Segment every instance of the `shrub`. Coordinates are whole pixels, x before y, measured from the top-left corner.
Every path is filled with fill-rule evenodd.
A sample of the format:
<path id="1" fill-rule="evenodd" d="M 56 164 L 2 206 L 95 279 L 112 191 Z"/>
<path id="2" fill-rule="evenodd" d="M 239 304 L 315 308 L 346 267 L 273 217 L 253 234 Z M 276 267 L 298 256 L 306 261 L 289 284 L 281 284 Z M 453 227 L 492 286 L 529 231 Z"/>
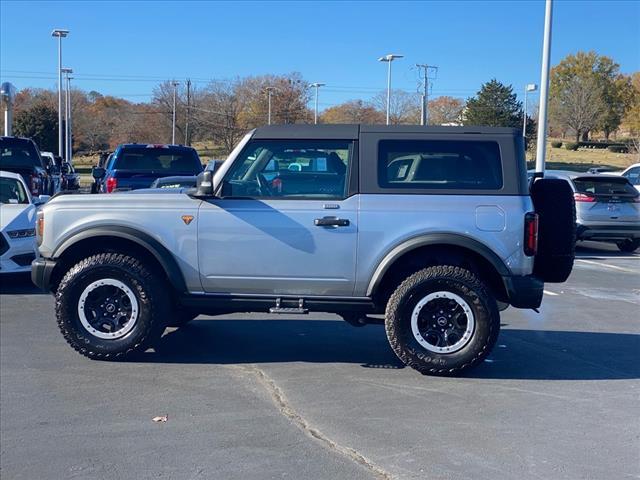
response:
<path id="1" fill-rule="evenodd" d="M 578 148 L 579 144 L 577 143 L 572 142 L 568 142 L 564 144 L 565 148 L 568 150 L 576 151 Z"/>
<path id="2" fill-rule="evenodd" d="M 563 143 L 559 141 L 552 141 L 551 144 L 552 147 L 555 148 L 561 148 Z"/>
<path id="3" fill-rule="evenodd" d="M 611 152 L 616 153 L 627 153 L 630 151 L 629 150 L 628 146 L 624 145 L 611 145 L 606 148 Z"/>

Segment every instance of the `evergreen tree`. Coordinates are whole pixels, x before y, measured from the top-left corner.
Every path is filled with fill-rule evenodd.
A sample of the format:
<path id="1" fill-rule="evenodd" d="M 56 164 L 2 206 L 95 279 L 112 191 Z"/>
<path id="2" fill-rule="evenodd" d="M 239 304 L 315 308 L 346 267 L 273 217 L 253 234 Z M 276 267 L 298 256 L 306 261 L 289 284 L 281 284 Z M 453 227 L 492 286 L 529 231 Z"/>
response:
<path id="1" fill-rule="evenodd" d="M 467 100 L 465 110 L 463 114 L 464 120 L 464 125 L 489 126 L 516 127 L 517 128 L 522 126 L 522 103 L 518 102 L 512 86 L 507 86 L 499 82 L 494 78 L 490 82 L 483 84 L 479 92 L 473 97 Z"/>

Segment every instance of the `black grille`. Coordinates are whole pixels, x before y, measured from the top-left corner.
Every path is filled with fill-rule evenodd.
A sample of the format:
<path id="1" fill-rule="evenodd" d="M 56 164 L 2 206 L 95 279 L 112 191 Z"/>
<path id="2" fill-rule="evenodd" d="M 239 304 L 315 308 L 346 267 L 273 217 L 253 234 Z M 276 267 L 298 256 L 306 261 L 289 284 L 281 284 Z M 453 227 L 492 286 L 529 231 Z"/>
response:
<path id="1" fill-rule="evenodd" d="M 9 249 L 9 245 L 6 239 L 3 234 L 0 233 L 0 255 L 2 255 Z"/>
<path id="2" fill-rule="evenodd" d="M 35 258 L 35 254 L 31 253 L 30 254 L 26 254 L 18 255 L 11 257 L 11 260 L 17 264 L 22 267 L 27 266 L 31 264 Z"/>

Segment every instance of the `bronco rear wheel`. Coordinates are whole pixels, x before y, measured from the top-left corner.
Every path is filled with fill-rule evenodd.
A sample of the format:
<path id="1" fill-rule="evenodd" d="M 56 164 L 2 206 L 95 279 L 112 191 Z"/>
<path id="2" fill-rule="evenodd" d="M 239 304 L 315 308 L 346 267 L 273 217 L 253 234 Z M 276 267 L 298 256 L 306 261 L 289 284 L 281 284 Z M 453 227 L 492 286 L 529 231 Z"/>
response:
<path id="1" fill-rule="evenodd" d="M 449 376 L 458 374 L 480 363 L 491 351 L 499 333 L 500 322 L 498 309 L 495 299 L 490 295 L 477 277 L 467 270 L 451 266 L 434 266 L 417 272 L 406 279 L 392 295 L 387 305 L 385 323 L 388 340 L 396 355 L 407 365 L 424 374 Z"/>
<path id="2" fill-rule="evenodd" d="M 620 251 L 627 253 L 631 253 L 640 248 L 640 239 L 628 239 L 621 241 L 617 242 L 617 246 Z"/>
<path id="3" fill-rule="evenodd" d="M 167 296 L 163 291 L 162 282 L 138 260 L 125 255 L 114 253 L 102 253 L 84 259 L 69 270 L 60 283 L 56 295 L 56 313 L 60 330 L 68 343 L 81 354 L 94 359 L 122 359 L 135 353 L 146 350 L 161 334 L 166 324 L 166 313 L 169 309 Z"/>

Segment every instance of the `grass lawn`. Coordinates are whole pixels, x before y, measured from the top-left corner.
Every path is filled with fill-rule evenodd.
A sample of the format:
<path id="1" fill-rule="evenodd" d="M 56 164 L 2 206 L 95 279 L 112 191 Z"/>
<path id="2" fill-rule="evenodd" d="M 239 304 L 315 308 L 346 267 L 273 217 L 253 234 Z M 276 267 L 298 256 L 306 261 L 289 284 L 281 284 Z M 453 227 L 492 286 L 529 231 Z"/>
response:
<path id="1" fill-rule="evenodd" d="M 557 148 L 552 148 L 548 142 L 546 162 L 549 169 L 561 169 L 581 171 L 585 171 L 593 167 L 605 167 L 614 170 L 622 170 L 631 165 L 640 161 L 638 153 L 615 153 L 611 152 L 606 149 L 580 149 L 576 151 L 567 150 L 563 147 Z M 535 163 L 535 158 L 530 159 L 528 154 L 529 166 L 533 167 Z"/>

